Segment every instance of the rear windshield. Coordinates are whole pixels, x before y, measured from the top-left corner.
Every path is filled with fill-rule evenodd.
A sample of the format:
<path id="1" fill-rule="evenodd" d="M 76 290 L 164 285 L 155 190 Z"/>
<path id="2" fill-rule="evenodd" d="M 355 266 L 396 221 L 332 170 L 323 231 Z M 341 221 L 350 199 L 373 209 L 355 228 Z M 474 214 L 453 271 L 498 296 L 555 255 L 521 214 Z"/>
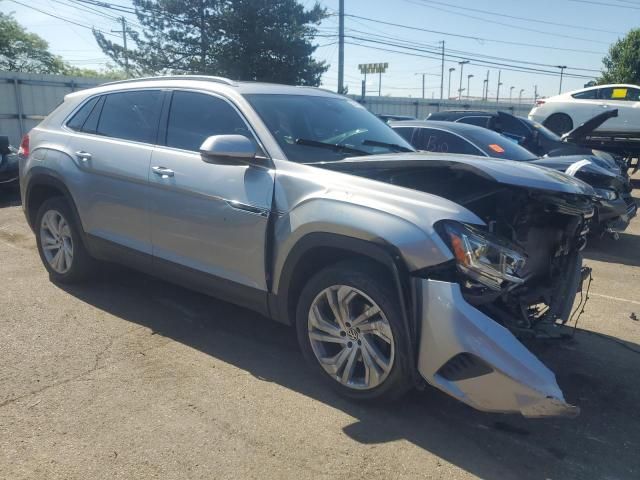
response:
<path id="1" fill-rule="evenodd" d="M 465 136 L 492 158 L 499 158 L 511 160 L 522 161 L 532 160 L 537 158 L 533 153 L 516 143 L 515 141 L 488 129 L 475 129 L 474 127 L 473 131 L 466 132 Z"/>

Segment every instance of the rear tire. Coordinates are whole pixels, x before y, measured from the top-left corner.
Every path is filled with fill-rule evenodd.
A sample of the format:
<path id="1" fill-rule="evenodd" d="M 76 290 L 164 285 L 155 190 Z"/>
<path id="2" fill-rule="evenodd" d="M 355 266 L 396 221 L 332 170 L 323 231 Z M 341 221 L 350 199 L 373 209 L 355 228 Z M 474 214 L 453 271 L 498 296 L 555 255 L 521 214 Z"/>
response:
<path id="1" fill-rule="evenodd" d="M 323 269 L 310 279 L 301 293 L 296 312 L 296 323 L 298 339 L 305 358 L 320 378 L 344 396 L 352 399 L 374 401 L 388 401 L 398 399 L 412 387 L 411 367 L 407 353 L 409 348 L 397 294 L 389 283 L 380 279 L 384 278 L 384 272 L 364 262 L 347 261 Z"/>
<path id="2" fill-rule="evenodd" d="M 39 209 L 36 217 L 35 228 L 38 250 L 42 261 L 49 274 L 52 281 L 62 283 L 74 283 L 87 279 L 95 263 L 93 259 L 85 249 L 78 227 L 75 222 L 71 209 L 63 197 L 55 197 L 45 200 Z"/>
<path id="3" fill-rule="evenodd" d="M 546 127 L 558 135 L 562 135 L 572 130 L 573 128 L 573 122 L 571 118 L 568 114 L 562 113 L 555 113 L 548 117 L 544 122 L 544 126 Z"/>

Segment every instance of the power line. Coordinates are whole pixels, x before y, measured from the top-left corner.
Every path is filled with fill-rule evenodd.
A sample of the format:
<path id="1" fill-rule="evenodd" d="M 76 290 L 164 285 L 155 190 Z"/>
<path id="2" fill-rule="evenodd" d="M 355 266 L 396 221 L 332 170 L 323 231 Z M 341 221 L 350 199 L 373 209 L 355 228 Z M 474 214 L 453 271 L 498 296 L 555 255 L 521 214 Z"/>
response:
<path id="1" fill-rule="evenodd" d="M 555 64 L 547 64 L 520 60 L 509 58 L 492 56 L 468 51 L 452 49 L 448 49 L 447 52 L 457 53 L 466 57 L 485 58 L 491 60 L 496 60 L 508 62 L 519 63 L 529 65 L 547 67 L 555 67 Z M 440 52 L 439 47 L 432 46 L 424 43 L 414 42 L 397 37 L 385 35 L 374 34 L 355 29 L 348 29 L 348 32 L 353 32 L 379 38 L 401 42 L 406 45 L 424 48 L 433 48 L 432 53 Z M 600 73 L 600 70 L 580 67 L 569 67 L 570 70 L 576 70 L 590 72 Z"/>
<path id="2" fill-rule="evenodd" d="M 640 10 L 640 6 L 634 6 L 615 4 L 608 3 L 595 1 L 585 0 L 568 0 L 570 1 L 578 3 L 590 4 L 610 7 L 619 8 L 623 8 L 636 10 Z"/>
<path id="3" fill-rule="evenodd" d="M 116 35 L 96 29 L 87 25 L 76 22 L 67 18 L 56 15 L 50 12 L 45 11 L 35 7 L 28 5 L 17 0 L 9 0 L 22 6 L 39 12 L 46 15 L 63 21 L 89 30 L 95 30 L 106 35 L 114 36 L 115 37 Z"/>
<path id="4" fill-rule="evenodd" d="M 472 62 L 477 65 L 485 65 L 497 66 L 504 70 L 525 73 L 534 73 L 542 75 L 558 77 L 559 73 L 551 71 L 509 65 L 509 66 L 492 62 L 480 61 L 476 61 Z M 344 42 L 348 44 L 376 50 L 423 58 L 439 60 L 441 58 L 433 55 L 429 55 L 422 53 L 416 53 L 368 45 L 362 43 L 352 42 Z M 587 79 L 591 79 L 594 77 L 576 74 L 564 74 L 564 77 Z M 405 48 L 420 52 L 424 52 L 423 50 L 400 46 L 400 48 Z M 467 58 L 465 57 L 456 57 L 459 58 Z M 371 41 L 366 39 L 363 41 Z M 379 44 L 383 42 L 375 42 Z"/>
<path id="5" fill-rule="evenodd" d="M 437 10 L 456 15 L 479 20 L 484 22 L 489 21 L 496 24 L 519 30 L 525 30 L 540 34 L 576 40 L 609 45 L 609 42 L 600 41 L 587 38 L 549 32 L 521 26 L 515 26 L 510 24 L 476 16 L 455 11 L 450 10 L 440 7 L 435 6 L 414 0 L 405 0 L 406 2 L 417 5 Z"/>
<path id="6" fill-rule="evenodd" d="M 432 0 L 419 0 L 425 3 L 435 4 L 452 8 L 468 11 L 476 12 L 488 15 L 514 19 L 529 22 L 564 27 L 582 30 L 588 30 L 618 35 L 621 33 L 597 28 L 560 23 L 545 20 L 541 20 L 511 15 L 501 12 L 490 11 L 468 7 L 463 7 L 443 2 Z"/>
<path id="7" fill-rule="evenodd" d="M 351 14 L 345 14 L 345 16 L 360 19 L 367 21 L 381 24 L 415 31 L 419 31 L 441 35 L 449 36 L 477 41 L 478 42 L 488 42 L 499 43 L 518 46 L 523 46 L 537 48 L 551 49 L 590 54 L 604 55 L 606 53 L 588 50 L 574 49 L 545 45 L 509 41 L 486 38 L 461 34 L 458 34 L 405 25 Z"/>

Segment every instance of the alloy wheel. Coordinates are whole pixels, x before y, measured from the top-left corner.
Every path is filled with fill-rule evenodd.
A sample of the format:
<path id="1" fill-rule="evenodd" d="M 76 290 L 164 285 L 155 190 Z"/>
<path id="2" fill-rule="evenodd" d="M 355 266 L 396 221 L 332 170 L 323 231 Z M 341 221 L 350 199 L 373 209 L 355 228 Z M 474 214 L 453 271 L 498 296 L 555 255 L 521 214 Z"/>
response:
<path id="1" fill-rule="evenodd" d="M 308 316 L 308 334 L 312 349 L 322 368 L 339 383 L 349 388 L 360 390 L 372 389 L 382 384 L 389 374 L 393 366 L 395 352 L 393 335 L 389 322 L 380 307 L 365 293 L 353 287 L 344 285 L 334 285 L 323 290 L 317 295 L 311 305 Z"/>
<path id="2" fill-rule="evenodd" d="M 40 240 L 43 253 L 46 260 L 50 267 L 56 272 L 60 274 L 64 274 L 68 272 L 72 265 L 73 261 L 73 241 L 69 224 L 62 214 L 55 210 L 49 210 L 43 215 L 40 226 Z"/>

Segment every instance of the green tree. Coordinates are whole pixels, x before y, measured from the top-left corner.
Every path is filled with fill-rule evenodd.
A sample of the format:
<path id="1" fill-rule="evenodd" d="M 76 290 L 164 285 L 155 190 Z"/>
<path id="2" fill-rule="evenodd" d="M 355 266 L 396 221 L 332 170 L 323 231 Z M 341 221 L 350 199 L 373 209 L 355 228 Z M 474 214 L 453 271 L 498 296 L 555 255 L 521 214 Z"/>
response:
<path id="1" fill-rule="evenodd" d="M 316 27 L 327 13 L 317 4 L 307 10 L 295 0 L 133 0 L 138 22 L 142 27 L 141 31 L 127 30 L 134 47 L 127 52 L 130 70 L 134 74 L 193 73 L 221 75 L 243 80 L 270 81 L 293 84 L 318 85 L 322 74 L 329 66 L 312 58 L 315 47 L 312 42 Z M 122 46 L 107 39 L 99 32 L 93 32 L 102 50 L 120 66 L 125 66 L 125 53 Z"/>
<path id="2" fill-rule="evenodd" d="M 625 37 L 619 40 L 610 47 L 608 54 L 603 60 L 604 68 L 601 76 L 598 80 L 599 84 L 614 83 L 623 83 L 640 84 L 640 29 L 633 29 Z"/>
<path id="3" fill-rule="evenodd" d="M 321 76 L 329 67 L 325 63 L 316 61 L 312 56 L 316 48 L 311 42 L 316 30 L 315 26 L 326 16 L 325 10 L 316 4 L 308 11 L 295 0 L 236 0 L 228 3 L 224 21 L 226 36 L 222 45 L 221 66 L 226 76 L 246 80 L 258 80 L 289 84 L 316 86 L 320 84 Z"/>
<path id="4" fill-rule="evenodd" d="M 45 74 L 54 74 L 63 73 L 65 65 L 61 58 L 48 51 L 49 46 L 47 42 L 36 34 L 27 32 L 11 15 L 0 12 L 0 70 Z"/>

